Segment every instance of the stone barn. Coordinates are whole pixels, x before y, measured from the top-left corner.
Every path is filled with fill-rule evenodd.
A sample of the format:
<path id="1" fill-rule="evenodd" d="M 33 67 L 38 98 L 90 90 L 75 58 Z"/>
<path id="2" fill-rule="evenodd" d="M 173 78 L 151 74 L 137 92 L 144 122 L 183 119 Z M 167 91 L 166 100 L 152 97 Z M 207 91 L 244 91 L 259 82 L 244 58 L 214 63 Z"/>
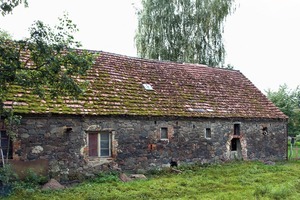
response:
<path id="1" fill-rule="evenodd" d="M 2 146 L 12 162 L 18 163 L 23 166 L 42 162 L 50 176 L 62 179 L 72 179 L 80 174 L 87 175 L 112 168 L 116 168 L 126 171 L 137 171 L 160 168 L 164 166 L 193 163 L 208 163 L 239 159 L 244 160 L 285 160 L 287 156 L 287 124 L 288 118 L 259 91 L 240 71 L 209 67 L 204 65 L 142 59 L 103 52 L 99 52 L 94 67 L 83 77 L 79 77 L 83 81 L 89 81 L 89 86 L 86 92 L 77 99 L 70 97 L 61 97 L 54 99 L 47 97 L 42 100 L 28 91 L 15 87 L 5 104 L 5 108 L 13 108 L 15 113 L 22 115 L 22 120 L 18 130 L 18 138 L 14 141 L 8 141 L 4 124 L 0 125 Z M 6 149 L 8 143 L 12 144 Z"/>

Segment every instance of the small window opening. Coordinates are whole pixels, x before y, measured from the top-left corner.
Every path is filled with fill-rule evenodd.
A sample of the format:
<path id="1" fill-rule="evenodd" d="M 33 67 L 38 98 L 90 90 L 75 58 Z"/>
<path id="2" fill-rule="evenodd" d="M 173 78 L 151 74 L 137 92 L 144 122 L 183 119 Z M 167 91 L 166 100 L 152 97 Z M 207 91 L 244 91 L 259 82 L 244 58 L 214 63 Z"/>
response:
<path id="1" fill-rule="evenodd" d="M 268 128 L 267 127 L 263 127 L 262 129 L 262 133 L 263 135 L 267 135 L 268 133 Z"/>
<path id="2" fill-rule="evenodd" d="M 149 144 L 148 146 L 148 150 L 153 151 L 151 150 L 156 150 L 156 144 Z"/>
<path id="3" fill-rule="evenodd" d="M 237 151 L 237 148 L 238 138 L 233 138 L 231 141 L 231 151 Z"/>
<path id="4" fill-rule="evenodd" d="M 193 129 L 197 128 L 196 127 L 193 123 Z"/>
<path id="5" fill-rule="evenodd" d="M 12 149 L 13 149 L 12 145 L 13 145 L 12 141 L 8 135 L 7 134 L 5 130 L 1 130 L 0 133 L 0 139 L 1 137 L 0 146 L 0 151 L 2 148 L 2 152 L 5 159 L 8 158 L 8 159 L 12 159 L 12 155 L 13 153 Z M 1 150 L 0 152 L 1 154 Z"/>
<path id="6" fill-rule="evenodd" d="M 162 128 L 161 129 L 161 133 L 160 131 L 161 135 L 161 139 L 168 139 L 168 128 L 164 127 Z"/>
<path id="7" fill-rule="evenodd" d="M 205 138 L 211 138 L 211 128 L 206 128 L 205 131 Z"/>
<path id="8" fill-rule="evenodd" d="M 144 83 L 146 84 L 143 84 L 144 89 L 149 90 L 153 90 L 153 88 L 150 84 Z"/>
<path id="9" fill-rule="evenodd" d="M 67 132 L 65 133 L 69 133 L 74 129 L 72 127 L 66 127 L 65 131 Z"/>
<path id="10" fill-rule="evenodd" d="M 172 158 L 170 162 L 170 167 L 178 167 L 178 164 L 176 160 Z"/>
<path id="11" fill-rule="evenodd" d="M 234 135 L 240 135 L 240 124 L 234 124 Z"/>

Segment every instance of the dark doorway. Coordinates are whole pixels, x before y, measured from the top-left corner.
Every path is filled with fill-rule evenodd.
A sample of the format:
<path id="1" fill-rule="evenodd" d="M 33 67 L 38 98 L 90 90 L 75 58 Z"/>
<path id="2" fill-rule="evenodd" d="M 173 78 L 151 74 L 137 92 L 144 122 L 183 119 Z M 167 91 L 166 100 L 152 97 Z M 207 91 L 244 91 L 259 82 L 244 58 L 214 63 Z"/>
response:
<path id="1" fill-rule="evenodd" d="M 239 138 L 233 138 L 231 141 L 231 147 L 230 145 L 231 155 L 231 159 L 242 159 L 241 145 L 240 140 Z"/>

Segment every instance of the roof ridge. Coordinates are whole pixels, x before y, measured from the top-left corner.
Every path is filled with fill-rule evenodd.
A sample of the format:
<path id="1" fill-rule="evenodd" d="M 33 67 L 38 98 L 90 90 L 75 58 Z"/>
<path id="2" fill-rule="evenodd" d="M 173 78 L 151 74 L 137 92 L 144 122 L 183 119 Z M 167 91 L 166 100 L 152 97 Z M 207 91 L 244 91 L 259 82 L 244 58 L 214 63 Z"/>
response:
<path id="1" fill-rule="evenodd" d="M 219 70 L 234 71 L 240 72 L 241 71 L 236 69 L 232 69 L 217 67 L 209 66 L 205 64 L 198 63 L 184 62 L 167 60 L 163 60 L 148 58 L 144 58 L 136 56 L 130 56 L 118 53 L 114 53 L 106 51 L 100 50 L 81 49 L 80 49 L 78 50 L 83 50 L 95 53 L 103 53 L 109 55 L 121 57 L 127 58 L 150 63 L 164 63 L 177 64 L 185 66 L 190 65 L 188 66 L 203 67 Z"/>

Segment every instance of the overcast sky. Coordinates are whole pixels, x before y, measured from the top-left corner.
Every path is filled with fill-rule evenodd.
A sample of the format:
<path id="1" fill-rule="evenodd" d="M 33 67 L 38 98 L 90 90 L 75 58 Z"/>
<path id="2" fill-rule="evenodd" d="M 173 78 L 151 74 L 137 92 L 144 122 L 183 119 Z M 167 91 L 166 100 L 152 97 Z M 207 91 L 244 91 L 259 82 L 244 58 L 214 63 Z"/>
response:
<path id="1" fill-rule="evenodd" d="M 237 0 L 239 5 L 235 13 L 227 19 L 225 26 L 224 41 L 226 46 L 227 54 L 226 63 L 233 65 L 235 69 L 239 70 L 259 88 L 263 92 L 268 89 L 277 90 L 279 86 L 285 83 L 294 90 L 300 83 L 298 69 L 300 53 L 299 49 L 300 45 L 300 0 Z M 138 6 L 139 0 L 29 0 L 29 8 L 17 7 L 12 15 L 8 15 L 4 17 L 0 16 L 0 28 L 6 30 L 12 34 L 15 39 L 19 39 L 28 36 L 28 29 L 34 20 L 41 20 L 48 24 L 53 25 L 57 22 L 57 18 L 63 16 L 63 12 L 67 11 L 70 17 L 78 26 L 80 30 L 76 35 L 76 39 L 82 42 L 83 48 L 95 50 L 101 50 L 131 56 L 136 56 L 136 50 L 134 44 L 134 36 L 137 25 L 137 20 L 133 3 Z"/>

